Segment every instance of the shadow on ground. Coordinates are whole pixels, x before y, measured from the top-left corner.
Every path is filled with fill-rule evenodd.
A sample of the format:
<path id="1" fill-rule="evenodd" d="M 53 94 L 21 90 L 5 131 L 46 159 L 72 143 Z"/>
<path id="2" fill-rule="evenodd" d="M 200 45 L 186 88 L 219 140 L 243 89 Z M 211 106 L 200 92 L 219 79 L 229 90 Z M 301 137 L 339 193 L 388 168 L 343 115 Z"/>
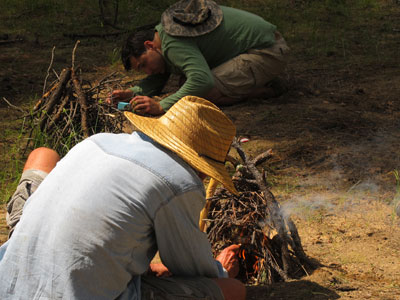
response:
<path id="1" fill-rule="evenodd" d="M 278 283 L 266 286 L 247 286 L 247 300 L 263 299 L 276 300 L 280 299 L 307 300 L 318 299 L 322 300 L 339 299 L 340 297 L 336 292 L 326 288 L 314 282 L 304 280 L 294 281 L 290 282 Z"/>

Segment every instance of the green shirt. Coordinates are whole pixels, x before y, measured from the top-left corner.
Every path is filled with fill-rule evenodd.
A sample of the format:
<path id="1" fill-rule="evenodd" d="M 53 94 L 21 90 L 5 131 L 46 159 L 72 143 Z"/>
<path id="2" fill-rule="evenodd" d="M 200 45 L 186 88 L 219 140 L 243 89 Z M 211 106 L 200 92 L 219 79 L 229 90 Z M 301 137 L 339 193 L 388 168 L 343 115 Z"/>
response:
<path id="1" fill-rule="evenodd" d="M 276 26 L 255 15 L 248 12 L 228 7 L 221 6 L 224 16 L 223 20 L 217 28 L 208 34 L 196 37 L 174 37 L 165 33 L 161 24 L 157 25 L 156 29 L 159 34 L 161 41 L 161 50 L 166 63 L 166 73 L 151 75 L 144 79 L 135 87 L 131 88 L 135 94 L 151 96 L 157 95 L 161 92 L 171 73 L 178 74 L 184 74 L 187 80 L 180 88 L 177 92 L 163 99 L 160 103 L 163 109 L 166 111 L 181 98 L 188 95 L 203 97 L 214 87 L 214 81 L 211 69 L 252 48 L 266 48 L 272 46 L 275 41 L 274 34 L 276 30 Z"/>

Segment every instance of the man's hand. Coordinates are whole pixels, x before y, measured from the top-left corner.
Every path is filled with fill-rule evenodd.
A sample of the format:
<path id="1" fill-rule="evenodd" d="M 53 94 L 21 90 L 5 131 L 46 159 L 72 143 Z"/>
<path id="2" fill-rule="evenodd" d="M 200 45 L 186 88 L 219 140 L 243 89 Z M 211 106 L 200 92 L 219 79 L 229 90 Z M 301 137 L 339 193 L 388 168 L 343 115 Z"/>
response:
<path id="1" fill-rule="evenodd" d="M 152 98 L 145 96 L 135 96 L 130 102 L 131 107 L 135 110 L 135 113 L 142 114 L 144 114 L 159 115 L 164 113 L 164 111 L 159 103 Z"/>
<path id="2" fill-rule="evenodd" d="M 221 263 L 223 267 L 227 270 L 229 278 L 234 278 L 238 275 L 239 271 L 239 262 L 237 254 L 238 254 L 240 247 L 240 245 L 232 245 L 222 250 L 215 260 L 217 260 Z"/>
<path id="3" fill-rule="evenodd" d="M 158 277 L 167 277 L 172 276 L 172 273 L 161 263 L 152 263 L 154 264 L 150 264 L 149 269 L 150 272 L 154 275 Z"/>
<path id="4" fill-rule="evenodd" d="M 115 106 L 118 102 L 130 99 L 133 97 L 133 91 L 129 89 L 125 89 L 127 90 L 114 90 L 105 101 L 106 103 Z"/>

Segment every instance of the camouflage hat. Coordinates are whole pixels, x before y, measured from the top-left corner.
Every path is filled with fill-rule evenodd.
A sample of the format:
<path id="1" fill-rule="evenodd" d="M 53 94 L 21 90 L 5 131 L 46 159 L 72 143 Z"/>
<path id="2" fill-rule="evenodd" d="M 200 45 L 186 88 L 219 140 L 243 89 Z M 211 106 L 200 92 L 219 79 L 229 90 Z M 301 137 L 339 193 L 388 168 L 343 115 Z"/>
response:
<path id="1" fill-rule="evenodd" d="M 161 16 L 161 23 L 166 33 L 172 36 L 189 37 L 194 37 L 203 35 L 212 31 L 219 26 L 223 18 L 223 13 L 218 4 L 210 0 L 182 0 L 170 6 Z"/>

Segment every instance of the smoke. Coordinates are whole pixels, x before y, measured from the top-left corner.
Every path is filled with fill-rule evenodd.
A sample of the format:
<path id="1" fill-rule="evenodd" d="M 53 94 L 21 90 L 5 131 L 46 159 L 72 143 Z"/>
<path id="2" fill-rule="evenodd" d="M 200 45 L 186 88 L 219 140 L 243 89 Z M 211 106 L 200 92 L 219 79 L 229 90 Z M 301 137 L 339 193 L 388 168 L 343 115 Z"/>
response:
<path id="1" fill-rule="evenodd" d="M 334 170 L 332 178 L 326 178 L 325 183 L 330 183 L 321 190 L 321 189 L 315 192 L 307 193 L 306 195 L 294 196 L 280 204 L 281 208 L 281 214 L 284 219 L 291 217 L 293 215 L 303 219 L 308 219 L 317 217 L 321 218 L 328 215 L 334 214 L 341 210 L 352 211 L 358 210 L 361 203 L 367 201 L 367 202 L 376 201 L 376 195 L 380 193 L 380 188 L 373 180 L 359 181 L 346 190 L 338 189 L 334 184 L 333 178 L 341 178 L 339 170 Z M 308 184 L 317 179 L 307 179 L 305 180 Z"/>
<path id="2" fill-rule="evenodd" d="M 303 219 L 307 219 L 313 216 L 315 213 L 324 214 L 324 215 L 332 212 L 335 206 L 332 202 L 331 199 L 321 194 L 318 194 L 307 197 L 294 197 L 287 201 L 281 204 L 281 214 L 284 219 L 290 218 L 293 214 Z"/>
<path id="3" fill-rule="evenodd" d="M 317 169 L 311 169 L 312 173 L 304 177 L 299 177 L 296 183 L 296 189 L 288 195 L 295 195 L 281 203 L 281 214 L 285 218 L 295 215 L 301 218 L 307 218 L 332 214 L 345 210 L 358 211 L 362 213 L 361 203 L 378 201 L 391 205 L 400 217 L 400 176 L 396 169 L 400 169 L 400 156 L 397 151 L 400 147 L 397 131 L 379 131 L 375 132 L 374 136 L 364 136 L 350 143 L 345 142 L 332 145 L 331 154 Z"/>

